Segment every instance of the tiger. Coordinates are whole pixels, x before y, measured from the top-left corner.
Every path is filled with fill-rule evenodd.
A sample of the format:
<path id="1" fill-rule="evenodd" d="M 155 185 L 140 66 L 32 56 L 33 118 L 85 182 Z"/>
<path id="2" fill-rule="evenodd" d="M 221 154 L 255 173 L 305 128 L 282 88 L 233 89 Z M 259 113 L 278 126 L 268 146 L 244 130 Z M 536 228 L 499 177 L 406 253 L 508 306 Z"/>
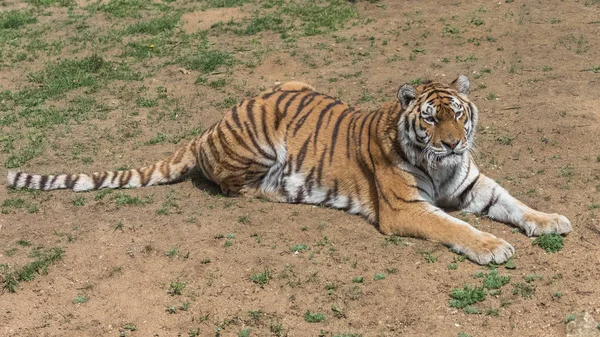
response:
<path id="1" fill-rule="evenodd" d="M 255 97 L 246 99 L 237 104 L 216 123 L 166 158 L 150 166 L 129 170 L 96 172 L 92 174 L 41 175 L 9 170 L 7 176 L 8 186 L 15 189 L 25 188 L 42 190 L 69 189 L 76 191 L 141 187 L 179 182 L 193 174 L 198 174 L 218 185 L 223 192 L 230 195 L 260 197 L 274 202 L 317 204 L 361 215 L 377 227 L 382 234 L 420 238 L 440 243 L 478 264 L 504 263 L 514 255 L 514 247 L 506 241 L 448 214 L 445 210 L 455 210 L 482 215 L 520 228 L 527 236 L 536 236 L 546 233 L 567 234 L 573 229 L 570 222 L 564 215 L 543 213 L 529 207 L 512 196 L 494 180 L 481 173 L 473 159 L 473 144 L 478 121 L 478 108 L 467 96 L 471 84 L 467 76 L 460 75 L 450 83 L 434 81 L 400 85 L 396 98 L 371 111 L 365 112 L 329 95 L 320 92 L 308 84 L 296 81 L 281 83 Z"/>

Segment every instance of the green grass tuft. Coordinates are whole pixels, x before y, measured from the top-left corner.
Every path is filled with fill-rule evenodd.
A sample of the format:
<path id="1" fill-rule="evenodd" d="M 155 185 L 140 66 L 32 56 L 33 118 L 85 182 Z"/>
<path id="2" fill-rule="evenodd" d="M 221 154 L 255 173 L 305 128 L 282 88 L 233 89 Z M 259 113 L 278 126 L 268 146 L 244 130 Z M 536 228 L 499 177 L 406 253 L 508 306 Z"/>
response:
<path id="1" fill-rule="evenodd" d="M 253 274 L 250 278 L 251 281 L 263 287 L 267 284 L 268 284 L 271 277 L 268 267 L 265 267 L 264 271 L 261 273 L 257 273 Z"/>
<path id="2" fill-rule="evenodd" d="M 542 234 L 537 238 L 533 241 L 533 245 L 536 245 L 543 249 L 544 249 L 548 252 L 552 252 L 552 253 L 560 251 L 563 247 L 563 239 L 561 235 L 557 234 Z"/>
<path id="3" fill-rule="evenodd" d="M 489 273 L 485 275 L 485 277 L 483 281 L 483 287 L 487 289 L 498 289 L 507 284 L 510 282 L 510 276 L 503 276 L 499 274 L 497 270 L 494 270 Z"/>
<path id="4" fill-rule="evenodd" d="M 317 323 L 322 322 L 325 320 L 325 316 L 324 314 L 316 313 L 312 313 L 309 311 L 307 311 L 304 315 L 304 320 L 309 323 Z"/>
<path id="5" fill-rule="evenodd" d="M 173 30 L 177 25 L 180 20 L 181 15 L 179 12 L 174 14 L 168 14 L 159 18 L 155 18 L 138 22 L 126 28 L 125 32 L 128 34 L 143 34 L 156 35 L 165 32 Z"/>
<path id="6" fill-rule="evenodd" d="M 461 309 L 481 301 L 485 300 L 487 294 L 486 290 L 482 287 L 472 287 L 471 285 L 467 285 L 461 289 L 453 289 L 450 295 L 452 299 L 450 300 L 449 305 L 453 307 Z"/>
<path id="7" fill-rule="evenodd" d="M 0 12 L 0 29 L 17 29 L 25 25 L 37 22 L 37 20 L 31 12 L 23 10 L 13 10 L 9 11 L 4 11 Z"/>
<path id="8" fill-rule="evenodd" d="M 47 65 L 43 70 L 29 74 L 29 80 L 38 85 L 23 90 L 12 97 L 17 104 L 29 107 L 38 105 L 49 99 L 58 97 L 72 90 L 84 87 L 89 87 L 96 88 L 101 82 L 109 80 L 141 80 L 142 78 L 140 74 L 131 70 L 127 65 L 118 65 L 105 60 L 100 56 L 95 54 L 79 60 L 65 60 Z"/>
<path id="9" fill-rule="evenodd" d="M 194 53 L 183 57 L 178 60 L 178 63 L 190 70 L 199 71 L 203 73 L 211 73 L 222 67 L 228 67 L 234 65 L 234 58 L 229 53 L 217 50 L 210 49 L 207 41 L 203 41 Z"/>
<path id="10" fill-rule="evenodd" d="M 16 270 L 5 275 L 4 276 L 3 288 L 12 293 L 16 292 L 19 283 L 24 281 L 27 282 L 34 280 L 36 274 L 47 273 L 49 266 L 62 258 L 63 252 L 62 248 L 57 247 L 45 250 L 36 249 L 31 253 L 35 258 L 35 260 Z"/>

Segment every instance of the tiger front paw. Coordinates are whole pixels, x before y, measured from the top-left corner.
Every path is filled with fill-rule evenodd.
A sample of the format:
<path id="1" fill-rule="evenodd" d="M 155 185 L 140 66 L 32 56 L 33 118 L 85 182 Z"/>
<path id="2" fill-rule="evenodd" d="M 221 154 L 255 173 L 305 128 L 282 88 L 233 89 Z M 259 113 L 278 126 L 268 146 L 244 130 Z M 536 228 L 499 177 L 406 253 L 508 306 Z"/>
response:
<path id="1" fill-rule="evenodd" d="M 569 220 L 565 216 L 554 213 L 550 214 L 535 211 L 524 214 L 524 220 L 521 226 L 527 236 L 538 236 L 542 234 L 565 234 L 572 231 L 572 226 Z"/>
<path id="2" fill-rule="evenodd" d="M 505 262 L 513 256 L 515 251 L 514 247 L 503 239 L 498 238 L 491 234 L 483 232 L 482 231 L 477 241 L 463 246 L 456 245 L 452 246 L 452 249 L 467 256 L 470 260 L 481 265 L 486 265 L 490 263 L 500 264 Z"/>

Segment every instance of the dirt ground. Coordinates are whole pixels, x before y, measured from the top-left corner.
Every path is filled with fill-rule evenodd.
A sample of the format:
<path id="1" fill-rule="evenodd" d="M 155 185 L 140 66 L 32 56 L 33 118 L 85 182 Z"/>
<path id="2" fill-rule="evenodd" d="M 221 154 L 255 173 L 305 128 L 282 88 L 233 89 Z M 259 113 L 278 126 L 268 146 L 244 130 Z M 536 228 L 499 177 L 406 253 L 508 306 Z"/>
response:
<path id="1" fill-rule="evenodd" d="M 57 191 L 37 193 L 0 188 L 0 281 L 0 336 L 546 336 L 564 336 L 567 316 L 587 312 L 600 322 L 600 141 L 599 105 L 600 69 L 600 4 L 597 0 L 575 1 L 378 1 L 335 2 L 356 14 L 339 26 L 315 35 L 284 38 L 281 31 L 270 28 L 252 35 L 238 35 L 223 25 L 274 10 L 259 1 L 239 1 L 241 7 L 205 8 L 202 3 L 157 1 L 153 4 L 185 9 L 165 47 L 155 41 L 156 57 L 122 56 L 133 41 L 154 41 L 149 33 L 110 40 L 103 33 L 163 14 L 146 8 L 140 16 L 115 17 L 106 11 L 90 9 L 96 1 L 79 1 L 63 8 L 59 2 L 44 8 L 20 1 L 3 1 L 0 10 L 31 9 L 38 20 L 19 29 L 32 39 L 30 50 L 20 37 L 2 40 L 4 52 L 0 70 L 0 92 L 42 87 L 32 75 L 55 61 L 84 58 L 95 52 L 114 64 L 126 63 L 144 76 L 134 81 L 116 79 L 94 88 L 80 87 L 40 104 L 65 112 L 76 97 L 92 97 L 96 103 L 87 117 L 51 124 L 36 129 L 15 99 L 1 97 L 0 141 L 3 177 L 15 158 L 24 158 L 16 168 L 32 173 L 83 172 L 140 166 L 160 160 L 201 130 L 216 122 L 227 109 L 220 102 L 248 97 L 279 81 L 300 80 L 367 110 L 395 97 L 399 85 L 421 79 L 452 81 L 459 73 L 471 77 L 471 98 L 481 109 L 475 156 L 482 171 L 497 180 L 518 199 L 539 210 L 564 214 L 573 222 L 573 232 L 564 238 L 564 249 L 549 254 L 512 227 L 471 215 L 453 214 L 508 241 L 516 247 L 515 268 L 498 267 L 499 274 L 511 276 L 508 284 L 475 305 L 479 313 L 471 313 L 449 306 L 451 290 L 483 282 L 473 275 L 490 272 L 488 267 L 464 261 L 440 244 L 409 238 L 387 238 L 362 218 L 324 207 L 267 203 L 260 200 L 222 196 L 212 184 L 198 179 L 177 184 L 104 194 Z M 185 38 L 204 30 L 211 48 L 227 52 L 236 62 L 204 73 L 178 59 Z M 35 249 L 63 248 L 62 258 L 10 291 L 6 286 L 7 275 L 35 260 Z M 34 151 L 35 135 L 41 135 L 42 151 Z M 142 97 L 157 97 L 159 104 L 145 104 Z M 9 48 L 22 49 L 26 56 L 23 60 Z M 53 49 L 53 41 L 62 41 L 62 48 Z M 49 44 L 43 49 L 34 49 L 42 42 Z"/>

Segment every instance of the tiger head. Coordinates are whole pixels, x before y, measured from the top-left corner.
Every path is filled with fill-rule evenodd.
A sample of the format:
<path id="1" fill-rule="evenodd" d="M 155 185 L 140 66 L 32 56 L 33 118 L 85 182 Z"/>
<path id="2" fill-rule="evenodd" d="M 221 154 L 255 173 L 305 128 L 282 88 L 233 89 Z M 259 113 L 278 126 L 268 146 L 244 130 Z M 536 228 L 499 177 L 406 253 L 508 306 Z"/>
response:
<path id="1" fill-rule="evenodd" d="M 434 82 L 426 82 L 416 86 L 405 84 L 401 86 L 398 92 L 398 98 L 404 111 L 399 122 L 399 129 L 403 145 L 415 149 L 414 161 L 419 161 L 417 154 L 420 150 L 420 157 L 430 166 L 455 164 L 461 162 L 464 154 L 469 152 L 473 145 L 474 133 L 476 127 L 478 111 L 476 107 L 466 96 L 470 86 L 469 80 L 465 75 L 461 75 L 449 84 Z"/>

